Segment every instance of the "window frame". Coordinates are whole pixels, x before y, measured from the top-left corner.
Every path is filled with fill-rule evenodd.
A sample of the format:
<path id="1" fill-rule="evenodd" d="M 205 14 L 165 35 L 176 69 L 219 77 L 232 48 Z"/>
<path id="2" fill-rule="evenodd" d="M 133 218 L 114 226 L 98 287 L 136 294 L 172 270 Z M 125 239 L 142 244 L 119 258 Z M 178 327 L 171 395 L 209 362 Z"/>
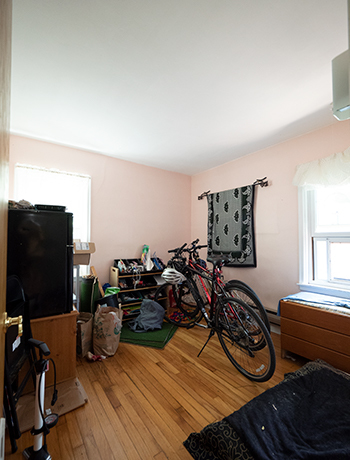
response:
<path id="1" fill-rule="evenodd" d="M 316 213 L 315 206 L 315 193 L 314 189 L 306 187 L 298 187 L 299 217 L 299 286 L 300 290 L 343 297 L 350 298 L 350 283 L 327 280 L 328 281 L 314 280 L 314 238 L 324 239 L 329 241 L 332 240 L 350 242 L 350 233 L 344 232 L 315 232 L 315 217 Z M 329 261 L 327 261 L 328 279 L 329 277 Z"/>
<path id="2" fill-rule="evenodd" d="M 323 233 L 320 233 L 315 236 L 311 236 L 312 241 L 313 261 L 313 279 L 318 281 L 314 282 L 323 285 L 333 284 L 336 286 L 344 286 L 345 290 L 349 285 L 350 290 L 350 280 L 347 282 L 342 281 L 332 278 L 332 271 L 331 248 L 331 244 L 335 243 L 339 244 L 340 243 L 350 244 L 350 236 L 344 234 L 336 233 L 338 234 L 332 233 L 327 234 Z M 323 280 L 320 278 L 316 278 L 317 253 L 315 249 L 315 242 L 322 241 L 326 242 L 327 264 L 327 280 Z"/>

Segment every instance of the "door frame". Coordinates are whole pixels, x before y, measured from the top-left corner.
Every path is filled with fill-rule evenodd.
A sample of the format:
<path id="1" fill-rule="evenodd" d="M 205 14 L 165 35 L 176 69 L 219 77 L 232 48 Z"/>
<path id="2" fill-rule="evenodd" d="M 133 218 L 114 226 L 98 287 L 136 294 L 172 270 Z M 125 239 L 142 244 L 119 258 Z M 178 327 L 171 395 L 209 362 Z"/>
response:
<path id="1" fill-rule="evenodd" d="M 0 397 L 3 402 L 4 363 L 5 357 L 5 340 L 4 319 L 6 308 L 6 284 L 7 262 L 7 229 L 8 207 L 9 175 L 9 147 L 10 125 L 10 103 L 11 81 L 11 42 L 12 20 L 12 0 L 0 0 L 0 54 L 2 58 L 0 60 Z"/>

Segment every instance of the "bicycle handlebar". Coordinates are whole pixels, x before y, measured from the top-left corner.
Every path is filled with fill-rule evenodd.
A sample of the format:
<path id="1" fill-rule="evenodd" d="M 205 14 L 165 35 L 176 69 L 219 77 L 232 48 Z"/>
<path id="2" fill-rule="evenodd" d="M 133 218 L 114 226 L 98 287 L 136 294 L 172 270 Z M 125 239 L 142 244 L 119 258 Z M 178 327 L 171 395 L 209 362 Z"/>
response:
<path id="1" fill-rule="evenodd" d="M 191 247 L 187 249 L 187 253 L 188 251 L 190 255 L 194 254 L 195 257 L 198 256 L 197 251 L 200 249 L 205 248 L 208 246 L 206 245 L 198 245 L 199 239 L 196 239 L 191 243 Z"/>
<path id="2" fill-rule="evenodd" d="M 183 252 L 187 252 L 191 255 L 193 254 L 197 255 L 196 254 L 199 249 L 205 248 L 208 246 L 206 245 L 198 245 L 199 239 L 197 239 L 192 242 L 190 247 L 186 249 L 187 243 L 185 243 L 180 247 L 174 249 L 168 250 L 168 253 L 174 253 L 174 255 L 172 258 L 172 260 L 180 257 Z"/>
<path id="3" fill-rule="evenodd" d="M 169 250 L 168 249 L 168 253 L 175 253 L 177 256 L 181 254 L 181 251 L 182 253 L 185 247 L 186 247 L 187 243 L 185 243 L 180 247 L 175 249 Z"/>
<path id="4" fill-rule="evenodd" d="M 198 249 L 203 247 L 207 247 L 207 245 L 198 245 L 199 239 L 194 240 L 191 244 L 191 249 Z"/>

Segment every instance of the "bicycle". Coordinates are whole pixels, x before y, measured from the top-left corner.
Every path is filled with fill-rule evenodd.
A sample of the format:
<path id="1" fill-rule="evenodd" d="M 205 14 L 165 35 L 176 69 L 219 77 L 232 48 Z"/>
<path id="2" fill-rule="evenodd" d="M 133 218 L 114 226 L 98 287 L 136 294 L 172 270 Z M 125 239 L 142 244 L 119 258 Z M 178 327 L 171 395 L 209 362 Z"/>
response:
<path id="1" fill-rule="evenodd" d="M 213 269 L 210 276 L 196 270 L 188 265 L 186 259 L 183 255 L 186 243 L 180 248 L 169 251 L 174 253 L 162 275 L 167 282 L 158 288 L 154 299 L 162 304 L 161 299 L 167 296 L 169 305 L 165 306 L 165 319 L 171 323 L 189 328 L 197 325 L 209 329 L 209 336 L 198 355 L 200 355 L 212 336 L 216 333 L 223 349 L 230 362 L 247 378 L 254 381 L 261 382 L 269 380 L 275 371 L 276 361 L 275 352 L 271 337 L 264 323 L 253 309 L 239 299 L 228 296 L 220 279 L 221 266 L 226 262 L 222 258 L 213 260 Z M 201 278 L 205 279 L 210 282 L 211 290 L 210 302 L 204 302 L 193 277 L 194 274 L 199 274 Z M 176 317 L 169 314 L 168 306 L 170 306 L 169 310 L 176 310 Z"/>
<path id="2" fill-rule="evenodd" d="M 224 283 L 221 278 L 217 280 L 224 288 L 227 294 L 232 297 L 240 299 L 256 311 L 263 321 L 269 333 L 270 331 L 270 323 L 265 309 L 256 293 L 245 283 L 239 280 L 231 280 L 225 283 Z M 198 245 L 199 240 L 195 239 L 191 244 L 189 248 L 184 248 L 184 251 L 189 253 L 188 265 L 200 273 L 203 273 L 210 277 L 211 272 L 206 268 L 206 264 L 204 260 L 200 259 L 198 251 L 199 249 L 207 247 L 207 245 Z M 199 275 L 195 275 L 196 282 L 199 287 L 199 291 L 203 293 L 204 297 L 210 302 L 210 286 L 206 280 Z"/>

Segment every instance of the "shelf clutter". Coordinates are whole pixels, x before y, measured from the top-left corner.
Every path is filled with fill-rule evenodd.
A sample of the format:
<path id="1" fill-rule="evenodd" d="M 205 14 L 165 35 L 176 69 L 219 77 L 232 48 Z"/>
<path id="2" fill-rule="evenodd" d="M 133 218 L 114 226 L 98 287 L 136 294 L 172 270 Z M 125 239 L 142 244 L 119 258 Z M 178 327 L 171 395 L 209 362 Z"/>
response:
<path id="1" fill-rule="evenodd" d="M 141 306 L 145 299 L 153 300 L 159 285 L 164 284 L 161 275 L 165 266 L 161 259 L 154 257 L 150 257 L 148 246 L 144 245 L 143 257 L 130 259 L 114 259 L 113 265 L 110 269 L 109 283 L 101 284 L 93 266 L 89 267 L 92 274 L 82 278 L 79 315 L 77 319 L 77 354 L 82 357 L 87 356 L 93 350 L 95 355 L 110 355 L 96 350 L 95 345 L 97 335 L 103 335 L 105 339 L 114 335 L 105 331 L 108 321 L 103 319 L 99 322 L 97 317 L 107 312 L 108 308 L 108 314 L 116 314 L 121 327 L 121 322 L 136 318 L 140 312 Z M 163 299 L 157 299 L 161 301 L 167 299 L 166 295 Z M 90 257 L 90 253 L 82 254 Z"/>
<path id="2" fill-rule="evenodd" d="M 160 276 L 165 266 L 161 259 L 157 258 L 151 258 L 152 265 L 152 269 L 147 271 L 141 261 L 141 259 L 114 259 L 114 265 L 110 270 L 110 285 L 117 285 L 120 289 L 118 296 L 123 312 L 123 320 L 128 320 L 134 318 L 139 313 L 141 304 L 143 299 L 153 299 L 158 286 L 164 282 Z"/>

